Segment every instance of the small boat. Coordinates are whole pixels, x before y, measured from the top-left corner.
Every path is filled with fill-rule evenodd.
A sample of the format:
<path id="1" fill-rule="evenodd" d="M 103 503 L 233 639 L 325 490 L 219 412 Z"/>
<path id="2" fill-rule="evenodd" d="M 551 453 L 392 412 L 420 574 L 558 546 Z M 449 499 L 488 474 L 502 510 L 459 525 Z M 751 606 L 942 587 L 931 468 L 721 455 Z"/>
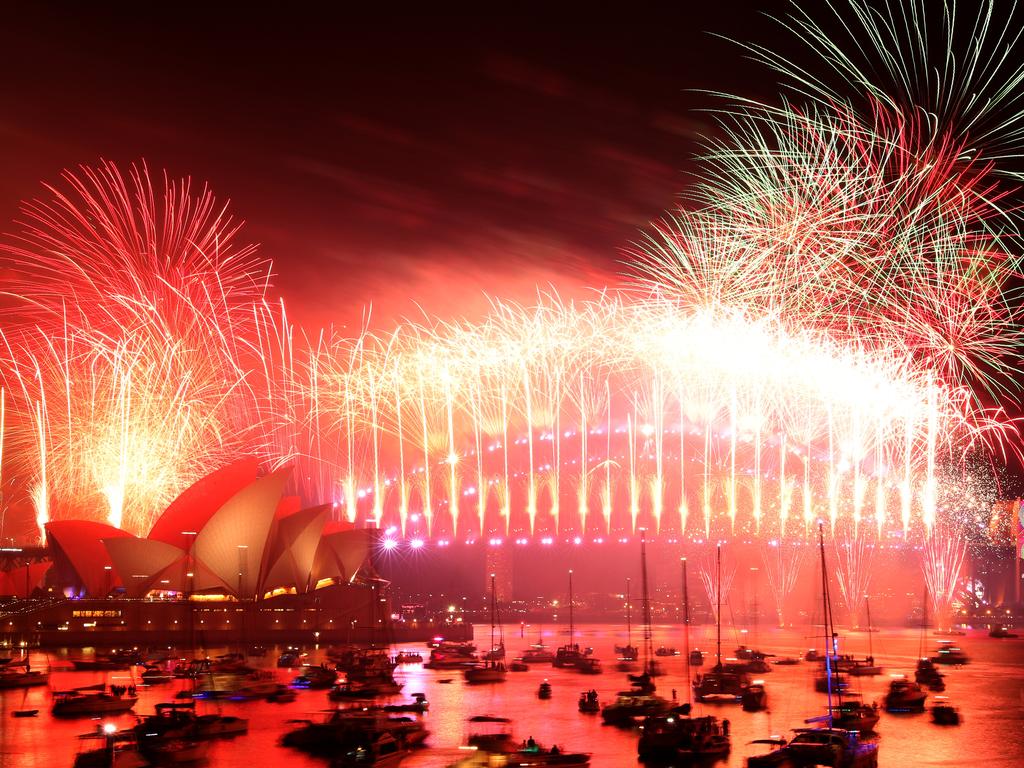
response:
<path id="1" fill-rule="evenodd" d="M 22 710 L 14 710 L 12 713 L 12 717 L 17 718 L 22 718 L 37 717 L 39 710 L 37 709 L 24 709 Z"/>
<path id="2" fill-rule="evenodd" d="M 186 703 L 161 703 L 156 705 L 154 715 L 142 717 L 134 729 L 141 749 L 145 753 L 147 745 L 156 741 L 179 740 L 200 740 L 234 737 L 248 732 L 248 720 L 233 716 L 214 714 L 196 715 L 194 702 Z"/>
<path id="3" fill-rule="evenodd" d="M 999 626 L 993 625 L 989 631 L 989 637 L 996 638 L 1014 638 L 1018 637 L 1018 634 L 1012 632 L 1005 626 Z"/>
<path id="4" fill-rule="evenodd" d="M 421 713 L 426 712 L 429 708 L 429 704 L 423 692 L 412 693 L 413 701 L 407 703 L 383 705 L 382 710 L 388 712 L 410 712 Z"/>
<path id="5" fill-rule="evenodd" d="M 546 680 L 540 684 L 538 690 L 537 695 L 539 699 L 550 699 L 552 695 L 552 687 L 550 683 Z"/>
<path id="6" fill-rule="evenodd" d="M 601 710 L 602 719 L 606 724 L 631 727 L 636 724 L 637 720 L 656 715 L 664 714 L 670 710 L 671 704 L 668 700 L 653 694 L 631 695 L 627 691 L 619 694 L 613 702 L 605 706 Z"/>
<path id="7" fill-rule="evenodd" d="M 470 718 L 470 731 L 465 749 L 470 754 L 453 765 L 459 768 L 480 768 L 505 765 L 510 766 L 589 766 L 590 758 L 589 753 L 574 753 L 555 746 L 546 749 L 531 737 L 521 742 L 514 738 L 511 729 L 511 722 L 508 718 L 485 715 Z"/>
<path id="8" fill-rule="evenodd" d="M 395 664 L 414 664 L 423 662 L 423 658 L 421 654 L 410 651 L 403 651 L 396 655 L 395 660 Z"/>
<path id="9" fill-rule="evenodd" d="M 763 680 L 754 680 L 746 688 L 743 692 L 741 698 L 742 710 L 750 712 L 761 711 L 767 707 L 767 695 Z"/>
<path id="10" fill-rule="evenodd" d="M 832 728 L 817 728 L 813 729 L 798 729 L 790 742 L 760 739 L 758 743 L 773 742 L 780 747 L 764 755 L 748 757 L 747 768 L 763 768 L 779 766 L 829 766 L 833 768 L 877 768 L 878 744 L 862 741 L 856 732 Z"/>
<path id="11" fill-rule="evenodd" d="M 704 661 L 704 654 L 698 649 L 693 649 L 689 655 L 689 664 L 693 667 L 699 667 L 703 665 Z"/>
<path id="12" fill-rule="evenodd" d="M 529 670 L 529 665 L 521 660 L 517 659 L 509 663 L 508 670 L 512 672 L 524 672 Z"/>
<path id="13" fill-rule="evenodd" d="M 503 662 L 487 661 L 483 664 L 465 669 L 463 673 L 466 682 L 470 684 L 480 684 L 504 682 L 506 680 L 507 670 Z"/>
<path id="14" fill-rule="evenodd" d="M 374 768 L 391 768 L 400 764 L 410 752 L 401 741 L 391 734 L 386 732 L 378 734 L 367 734 L 349 744 L 340 752 L 332 756 L 332 766 L 342 768 L 370 766 Z"/>
<path id="15" fill-rule="evenodd" d="M 668 657 L 675 656 L 679 655 L 679 651 L 673 647 L 659 646 L 655 651 L 655 655 L 661 657 Z"/>
<path id="16" fill-rule="evenodd" d="M 927 693 L 923 691 L 918 683 L 910 681 L 903 675 L 897 675 L 891 680 L 889 689 L 884 700 L 884 707 L 887 712 L 923 712 Z"/>
<path id="17" fill-rule="evenodd" d="M 278 668 L 292 668 L 300 665 L 302 654 L 296 649 L 289 649 L 279 655 L 276 663 Z"/>
<path id="18" fill-rule="evenodd" d="M 578 702 L 578 708 L 581 713 L 593 714 L 600 712 L 601 709 L 596 690 L 592 689 L 581 693 Z"/>
<path id="19" fill-rule="evenodd" d="M 74 768 L 142 768 L 151 765 L 150 761 L 140 754 L 134 732 L 130 730 L 120 731 L 112 724 L 108 723 L 91 733 L 78 736 L 84 745 L 93 740 L 103 740 L 102 746 L 81 750 L 76 756 L 73 764 Z"/>
<path id="20" fill-rule="evenodd" d="M 880 721 L 877 704 L 868 705 L 856 700 L 853 696 L 848 694 L 846 700 L 841 700 L 839 704 L 831 707 L 832 725 L 836 728 L 864 733 L 873 732 L 875 725 Z"/>
<path id="21" fill-rule="evenodd" d="M 962 720 L 959 710 L 949 702 L 948 698 L 943 696 L 938 696 L 930 709 L 932 720 L 935 724 L 942 725 L 960 725 Z"/>
<path id="22" fill-rule="evenodd" d="M 936 664 L 953 665 L 963 665 L 969 663 L 969 658 L 965 652 L 950 641 L 944 641 L 940 643 L 935 656 L 931 657 L 931 661 Z"/>
<path id="23" fill-rule="evenodd" d="M 797 665 L 801 662 L 798 658 L 794 657 L 782 657 L 774 659 L 773 663 L 777 666 L 788 666 Z"/>
<path id="24" fill-rule="evenodd" d="M 137 696 L 121 693 L 120 687 L 115 687 L 115 691 L 107 691 L 103 685 L 98 691 L 96 685 L 64 692 L 55 692 L 51 712 L 54 717 L 84 717 L 120 714 L 130 711 L 138 700 Z"/>
<path id="25" fill-rule="evenodd" d="M 825 660 L 825 655 L 813 648 L 807 651 L 804 656 L 804 660 L 810 662 L 819 662 Z"/>
<path id="26" fill-rule="evenodd" d="M 0 671 L 0 690 L 34 687 L 45 685 L 49 682 L 49 673 L 30 669 L 26 660 L 21 663 L 11 663 L 4 666 Z M 24 669 L 19 668 L 24 665 Z"/>
<path id="27" fill-rule="evenodd" d="M 554 661 L 555 656 L 546 645 L 538 644 L 532 645 L 522 653 L 521 660 L 527 664 L 538 664 L 545 663 L 549 664 Z"/>
<path id="28" fill-rule="evenodd" d="M 463 675 L 468 684 L 487 684 L 505 682 L 507 675 L 507 669 L 504 662 L 505 650 L 503 641 L 496 644 L 496 629 L 499 619 L 496 591 L 496 574 L 490 574 L 490 630 L 491 650 L 485 654 L 482 663 L 464 669 Z"/>
<path id="29" fill-rule="evenodd" d="M 328 689 L 335 685 L 338 676 L 337 670 L 326 666 L 324 663 L 318 666 L 310 665 L 303 667 L 300 675 L 296 676 L 291 683 L 292 687 L 306 689 Z"/>
<path id="30" fill-rule="evenodd" d="M 672 765 L 709 761 L 726 756 L 731 749 L 728 720 L 720 721 L 717 717 L 709 716 L 695 718 L 690 716 L 690 705 L 685 704 L 666 713 L 647 717 L 642 724 L 642 731 L 638 744 L 638 756 L 640 761 Z"/>
<path id="31" fill-rule="evenodd" d="M 920 658 L 915 671 L 915 682 L 925 685 L 934 691 L 941 691 L 945 690 L 944 676 L 937 668 L 931 659 L 925 658 Z"/>

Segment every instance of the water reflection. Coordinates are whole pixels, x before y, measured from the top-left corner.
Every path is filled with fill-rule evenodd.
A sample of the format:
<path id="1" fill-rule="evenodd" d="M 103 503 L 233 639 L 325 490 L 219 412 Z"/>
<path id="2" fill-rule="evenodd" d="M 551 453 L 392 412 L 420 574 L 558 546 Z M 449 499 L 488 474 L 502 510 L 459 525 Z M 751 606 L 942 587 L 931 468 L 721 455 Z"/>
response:
<path id="1" fill-rule="evenodd" d="M 426 718 L 430 748 L 416 753 L 401 764 L 410 768 L 441 767 L 455 760 L 466 735 L 466 718 L 479 713 L 512 717 L 517 737 L 593 753 L 593 768 L 619 768 L 636 764 L 636 733 L 601 725 L 601 717 L 577 712 L 579 692 L 595 687 L 604 702 L 626 686 L 625 675 L 612 670 L 613 644 L 622 640 L 620 627 L 585 624 L 579 631 L 579 642 L 593 646 L 607 665 L 603 676 L 585 676 L 540 664 L 523 673 L 510 673 L 506 683 L 468 687 L 457 672 L 404 664 L 395 672 L 406 698 L 423 691 L 431 704 Z M 933 725 L 927 714 L 881 716 L 879 766 L 989 766 L 996 768 L 1024 765 L 1024 639 L 991 639 L 981 631 L 956 639 L 972 659 L 967 666 L 946 669 L 947 696 L 960 707 L 965 720 L 959 728 Z M 4 768 L 57 768 L 71 765 L 80 742 L 75 737 L 96 727 L 90 720 L 56 721 L 49 716 L 50 694 L 45 688 L 0 693 L 0 765 Z M 281 704 L 200 702 L 199 711 L 219 711 L 250 718 L 249 734 L 213 745 L 208 764 L 230 768 L 276 765 L 324 767 L 327 763 L 278 746 L 289 719 L 319 718 L 330 705 L 323 691 L 301 691 L 295 701 Z M 764 674 L 769 698 L 767 711 L 745 714 L 738 705 L 703 705 L 694 709 L 731 719 L 733 752 L 719 766 L 743 766 L 746 756 L 760 750 L 748 742 L 800 726 L 805 718 L 823 712 L 826 697 L 813 691 L 814 664 L 801 663 Z M 886 672 L 881 676 L 852 679 L 866 702 L 881 701 L 892 672 L 912 673 L 920 638 L 916 630 L 884 630 L 874 637 L 874 655 Z M 762 629 L 753 644 L 770 653 L 801 656 L 812 643 L 809 630 Z M 58 690 L 102 682 L 126 684 L 133 680 L 128 672 L 101 673 L 54 671 L 50 682 Z M 685 660 L 681 657 L 661 658 L 668 673 L 657 680 L 659 695 L 686 700 Z M 149 713 L 183 686 L 178 682 L 141 688 L 137 713 Z M 655 644 L 683 646 L 679 627 L 655 627 Z M 867 636 L 855 634 L 846 637 L 844 652 L 866 654 Z M 697 628 L 692 643 L 713 651 L 711 628 Z M 550 680 L 554 692 L 550 700 L 539 700 L 535 692 L 543 679 Z M 40 708 L 39 718 L 12 719 L 13 709 Z M 509 640 L 509 650 L 516 654 L 537 638 Z M 272 668 L 277 656 L 273 651 L 254 663 Z M 554 646 L 560 641 L 554 628 L 545 631 L 545 641 Z M 724 647 L 731 653 L 740 637 L 730 632 Z M 47 655 L 35 651 L 32 664 L 46 665 Z M 133 716 L 113 718 L 121 727 L 133 724 Z M 274 670 L 283 682 L 294 672 Z M 322 650 L 309 654 L 314 662 L 322 659 Z M 63 655 L 49 655 L 56 665 Z"/>

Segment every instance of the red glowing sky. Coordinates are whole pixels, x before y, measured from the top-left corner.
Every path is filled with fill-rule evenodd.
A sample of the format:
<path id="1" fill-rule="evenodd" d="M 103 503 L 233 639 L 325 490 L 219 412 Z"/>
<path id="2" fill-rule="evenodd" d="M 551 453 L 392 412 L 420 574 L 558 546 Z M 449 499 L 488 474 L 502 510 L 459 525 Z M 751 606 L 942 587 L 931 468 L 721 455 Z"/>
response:
<path id="1" fill-rule="evenodd" d="M 626 16 L 577 12 L 558 17 L 539 13 L 487 20 L 462 16 L 241 16 L 236 12 L 131 8 L 131 16 L 18 8 L 5 21 L 0 48 L 4 112 L 0 120 L 0 218 L 9 232 L 20 199 L 40 194 L 40 180 L 56 181 L 62 168 L 107 158 L 125 165 L 143 157 L 153 169 L 208 182 L 247 224 L 246 233 L 275 264 L 276 281 L 294 316 L 305 322 L 353 324 L 371 304 L 376 325 L 422 308 L 445 316 L 481 313 L 488 294 L 527 301 L 541 285 L 575 297 L 617 281 L 623 252 L 641 228 L 675 203 L 699 135 L 712 129 L 710 118 L 696 110 L 714 102 L 691 89 L 751 90 L 752 77 L 768 78 L 732 44 L 712 37 L 711 30 L 744 39 L 767 27 L 755 12 L 731 2 L 695 12 L 682 2 L 674 9 Z"/>

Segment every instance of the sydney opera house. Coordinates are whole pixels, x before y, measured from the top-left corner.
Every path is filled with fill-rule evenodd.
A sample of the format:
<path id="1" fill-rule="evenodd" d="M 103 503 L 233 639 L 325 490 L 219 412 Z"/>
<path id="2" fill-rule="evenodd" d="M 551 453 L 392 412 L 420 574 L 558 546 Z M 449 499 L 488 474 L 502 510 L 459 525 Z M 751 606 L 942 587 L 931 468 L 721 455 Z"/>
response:
<path id="1" fill-rule="evenodd" d="M 0 571 L 0 596 L 7 596 L 0 633 L 5 644 L 75 645 L 116 643 L 120 640 L 169 643 L 365 641 L 384 634 L 389 614 L 386 585 L 373 569 L 370 556 L 376 531 L 331 520 L 331 505 L 302 508 L 298 497 L 283 495 L 291 471 L 289 467 L 261 474 L 257 459 L 245 458 L 217 470 L 186 490 L 166 508 L 145 538 L 93 520 L 57 520 L 46 525 L 46 547 L 36 552 L 6 552 L 7 569 Z"/>

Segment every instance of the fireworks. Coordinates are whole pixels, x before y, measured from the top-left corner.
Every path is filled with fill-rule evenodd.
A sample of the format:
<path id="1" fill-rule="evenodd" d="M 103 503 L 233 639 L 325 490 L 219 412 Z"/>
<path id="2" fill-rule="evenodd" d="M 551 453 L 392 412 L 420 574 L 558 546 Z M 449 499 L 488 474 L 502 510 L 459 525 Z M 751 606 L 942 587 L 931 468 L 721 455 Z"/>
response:
<path id="1" fill-rule="evenodd" d="M 236 229 L 206 190 L 193 197 L 189 185 L 167 182 L 158 198 L 144 169 L 134 169 L 127 180 L 110 164 L 99 169 L 64 175 L 69 194 L 53 189 L 54 201 L 26 204 L 23 235 L 7 252 L 16 311 L 3 330 L 5 372 L 13 402 L 23 416 L 7 430 L 13 453 L 25 474 L 33 477 L 31 493 L 40 529 L 52 515 L 104 517 L 112 524 L 143 532 L 175 495 L 210 469 L 260 444 L 261 427 L 249 405 L 243 345 L 251 328 L 247 305 L 263 290 L 255 278 L 261 268 L 249 249 L 230 246 Z"/>
<path id="2" fill-rule="evenodd" d="M 166 502 L 192 479 L 242 452 L 299 464 L 295 483 L 310 502 L 330 500 L 347 519 L 437 538 L 626 537 L 643 528 L 700 541 L 741 533 L 784 541 L 804 536 L 822 519 L 837 538 L 841 587 L 854 614 L 867 585 L 872 535 L 930 533 L 956 509 L 954 472 L 976 448 L 1015 450 L 1017 433 L 996 402 L 1017 391 L 1007 375 L 1023 343 L 1012 286 L 1021 277 L 1018 219 L 1006 180 L 1022 134 L 1017 92 L 1024 70 L 987 53 L 1007 41 L 992 33 L 991 5 L 967 38 L 957 70 L 951 13 L 937 19 L 948 44 L 935 67 L 933 43 L 908 20 L 875 12 L 853 0 L 852 50 L 883 63 L 879 70 L 846 55 L 825 30 L 797 11 L 785 24 L 808 40 L 830 75 L 814 78 L 762 48 L 754 53 L 785 76 L 803 103 L 759 104 L 738 100 L 721 111 L 718 138 L 708 142 L 684 208 L 653 227 L 632 258 L 633 290 L 569 305 L 550 295 L 527 307 L 495 300 L 490 315 L 478 322 L 432 318 L 350 338 L 293 329 L 284 306 L 268 299 L 269 269 L 248 246 L 237 246 L 238 227 L 207 190 L 168 181 L 157 195 L 143 167 L 124 177 L 111 165 L 66 176 L 68 191 L 25 205 L 22 235 L 6 251 L 19 322 L 4 327 L 6 392 L 18 417 L 6 427 L 41 523 L 65 506 L 143 531 Z M 800 563 L 784 561 L 781 545 L 771 571 L 774 591 L 784 595 Z"/>

